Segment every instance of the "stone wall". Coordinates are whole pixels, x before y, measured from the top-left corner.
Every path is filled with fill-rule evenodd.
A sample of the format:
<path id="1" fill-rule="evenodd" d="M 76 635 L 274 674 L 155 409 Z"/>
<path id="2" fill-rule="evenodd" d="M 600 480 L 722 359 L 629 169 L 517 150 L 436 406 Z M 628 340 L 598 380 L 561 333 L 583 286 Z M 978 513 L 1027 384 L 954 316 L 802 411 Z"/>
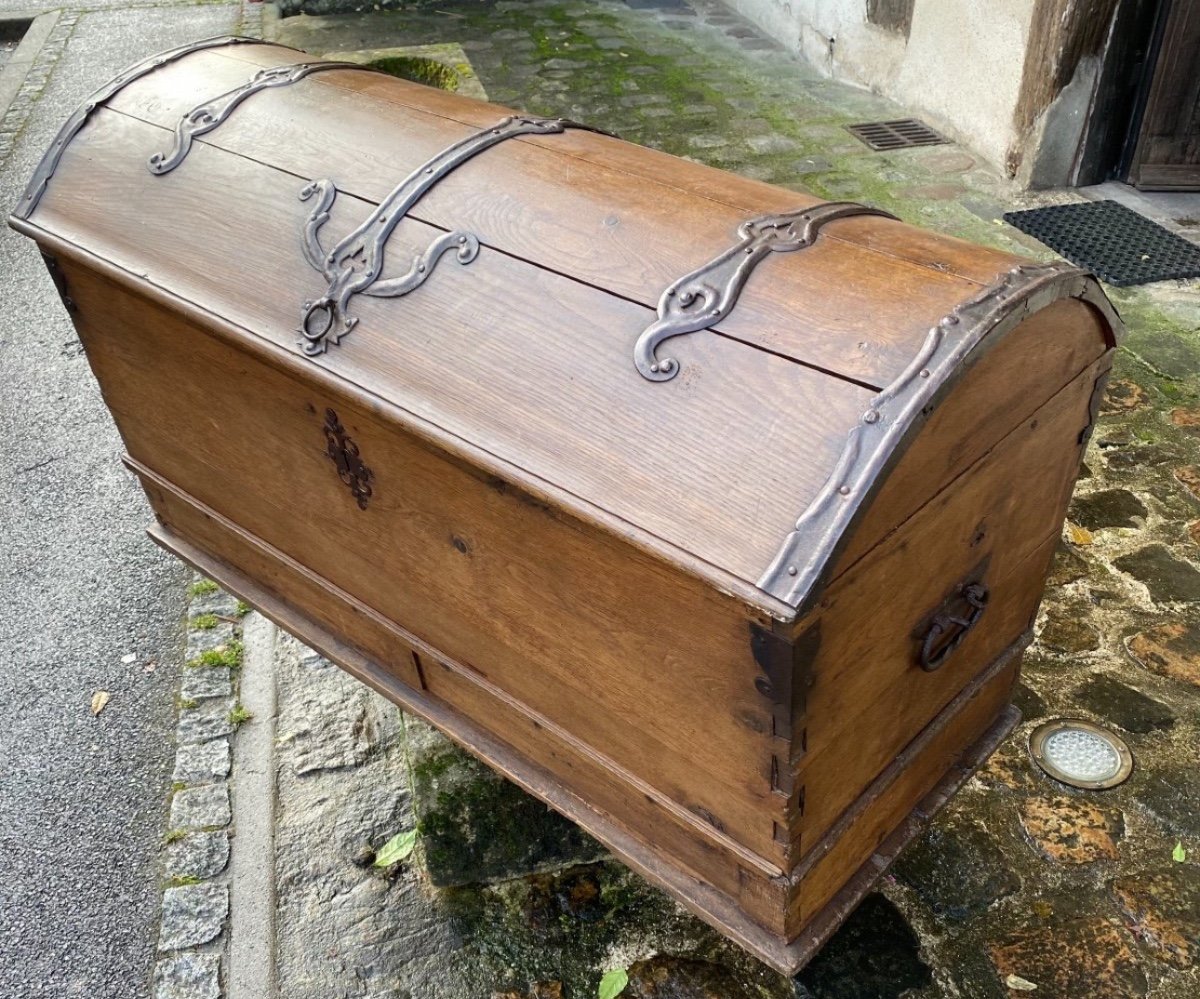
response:
<path id="1" fill-rule="evenodd" d="M 1003 0 L 985 5 L 973 0 L 913 0 L 909 5 L 879 0 L 728 0 L 728 4 L 829 76 L 863 86 L 897 100 L 925 118 L 933 126 L 974 149 L 995 166 L 1005 169 L 1012 145 L 1020 136 L 1013 116 L 1021 96 L 1023 74 L 1037 0 Z"/>

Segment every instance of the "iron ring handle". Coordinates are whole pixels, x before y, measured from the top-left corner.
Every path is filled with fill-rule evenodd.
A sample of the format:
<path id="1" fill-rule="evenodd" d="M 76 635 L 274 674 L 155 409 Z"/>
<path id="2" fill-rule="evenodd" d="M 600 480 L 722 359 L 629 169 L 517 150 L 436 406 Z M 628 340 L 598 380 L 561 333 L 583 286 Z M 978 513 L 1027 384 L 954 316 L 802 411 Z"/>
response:
<path id="1" fill-rule="evenodd" d="M 982 583 L 972 583 L 963 588 L 958 597 L 968 605 L 966 613 L 955 613 L 943 612 L 936 615 L 928 628 L 921 645 L 919 661 L 922 669 L 928 672 L 936 671 L 963 642 L 982 616 L 987 606 L 989 595 L 988 589 Z M 946 640 L 947 633 L 953 636 Z"/>

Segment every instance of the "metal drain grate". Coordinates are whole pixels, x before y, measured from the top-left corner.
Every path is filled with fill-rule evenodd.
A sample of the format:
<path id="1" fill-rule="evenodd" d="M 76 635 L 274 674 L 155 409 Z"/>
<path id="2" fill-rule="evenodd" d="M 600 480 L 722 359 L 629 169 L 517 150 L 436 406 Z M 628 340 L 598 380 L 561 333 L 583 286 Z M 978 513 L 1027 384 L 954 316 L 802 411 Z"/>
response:
<path id="1" fill-rule="evenodd" d="M 878 151 L 884 151 L 893 149 L 943 144 L 949 141 L 924 123 L 916 119 L 909 118 L 889 121 L 863 123 L 846 126 L 848 130 L 872 149 Z"/>
<path id="2" fill-rule="evenodd" d="M 1115 201 L 1107 200 L 1053 206 L 1004 214 L 1004 220 L 1037 239 L 1073 263 L 1091 270 L 1113 286 L 1128 286 L 1169 279 L 1200 277 L 1200 247 Z"/>

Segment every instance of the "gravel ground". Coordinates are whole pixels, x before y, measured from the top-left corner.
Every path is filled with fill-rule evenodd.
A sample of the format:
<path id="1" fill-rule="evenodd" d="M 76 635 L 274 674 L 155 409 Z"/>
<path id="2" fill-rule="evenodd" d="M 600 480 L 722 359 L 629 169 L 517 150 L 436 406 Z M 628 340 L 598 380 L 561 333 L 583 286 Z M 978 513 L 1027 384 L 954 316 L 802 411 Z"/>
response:
<path id="1" fill-rule="evenodd" d="M 33 997 L 128 997 L 148 994 L 159 905 L 157 860 L 173 755 L 174 694 L 182 655 L 186 568 L 156 550 L 142 532 L 151 517 L 134 482 L 119 464 L 122 448 L 64 310 L 32 244 L 6 228 L 0 231 L 0 271 L 7 308 L 0 310 L 0 511 L 0 664 L 0 850 L 5 870 L 0 901 L 0 997 Z M 0 206 L 10 207 L 60 124 L 85 96 L 135 59 L 183 41 L 231 30 L 238 15 L 236 6 L 189 6 L 83 13 L 42 92 L 17 98 L 6 125 L 30 114 L 0 174 Z M 94 692 L 108 690 L 112 700 L 97 718 L 89 710 Z"/>

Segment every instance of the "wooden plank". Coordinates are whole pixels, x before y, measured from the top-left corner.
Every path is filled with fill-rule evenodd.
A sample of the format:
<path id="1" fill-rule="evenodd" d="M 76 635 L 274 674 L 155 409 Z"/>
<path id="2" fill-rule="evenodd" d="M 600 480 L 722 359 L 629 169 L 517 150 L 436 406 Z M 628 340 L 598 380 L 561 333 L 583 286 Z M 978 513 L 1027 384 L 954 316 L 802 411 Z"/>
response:
<path id="1" fill-rule="evenodd" d="M 647 382 L 632 367 L 631 344 L 650 313 L 639 306 L 499 254 L 483 252 L 468 268 L 444 261 L 427 284 L 401 300 L 355 298 L 361 324 L 315 363 L 584 501 L 749 582 L 756 580 L 803 507 L 818 492 L 870 393 L 712 334 L 692 335 L 675 350 L 687 369 L 669 385 Z M 69 148 L 56 181 L 38 209 L 39 224 L 293 352 L 301 304 L 325 285 L 300 256 L 299 235 L 307 207 L 296 198 L 292 178 L 213 148 L 196 148 L 189 159 L 190 176 L 153 177 L 140 164 L 142 152 L 162 131 L 101 110 L 92 142 Z M 332 225 L 338 236 L 368 213 L 364 204 L 345 197 Z M 425 245 L 437 231 L 408 221 L 395 234 L 411 245 Z M 137 217 L 113 210 L 112 204 L 137 204 Z M 779 458 L 804 453 L 804 462 Z"/>
<path id="2" fill-rule="evenodd" d="M 572 134 L 569 154 L 596 164 L 617 166 L 630 176 L 630 184 L 649 183 L 752 213 L 786 210 L 821 202 L 813 195 L 771 185 L 631 143 L 615 147 L 592 142 L 580 134 Z M 1019 258 L 953 237 L 944 236 L 901 223 L 868 220 L 846 222 L 829 238 L 844 241 L 883 256 L 918 265 L 923 269 L 958 276 L 979 284 L 987 284 Z M 364 74 L 347 74 L 326 77 L 320 82 L 393 103 L 429 110 L 478 128 L 491 124 L 497 105 L 472 101 L 405 81 Z M 556 152 L 564 147 L 552 139 L 529 140 Z M 864 266 L 887 266 L 886 262 L 865 257 Z M 249 54 L 230 50 L 220 54 L 234 59 Z M 267 53 L 254 53 L 263 59 Z"/>
<path id="3" fill-rule="evenodd" d="M 470 229 L 488 245 L 652 307 L 669 284 L 736 243 L 736 226 L 752 215 L 792 209 L 816 200 L 762 184 L 750 206 L 699 197 L 670 181 L 631 173 L 646 151 L 604 136 L 574 131 L 561 135 L 507 141 L 454 171 L 423 197 L 411 214 L 444 229 Z M 774 255 L 760 266 L 730 316 L 717 327 L 722 333 L 879 388 L 904 370 L 930 325 L 974 292 L 974 285 L 954 274 L 875 249 L 895 229 L 922 243 L 931 236 L 875 218 L 867 230 L 872 249 L 823 235 L 815 250 Z M 456 140 L 497 121 L 505 110 L 374 74 L 351 71 L 317 74 L 294 86 L 257 93 L 203 141 L 248 157 L 263 160 L 304 178 L 332 177 L 341 189 L 376 203 L 409 171 Z M 164 127 L 174 127 L 184 100 L 193 100 L 200 66 L 218 92 L 248 68 L 239 59 L 205 52 L 158 73 L 153 87 L 132 85 L 112 102 L 113 108 Z M 985 269 L 988 280 L 1014 261 L 994 253 Z M 852 222 L 835 222 L 823 232 L 831 236 Z M 248 55 L 259 60 L 278 53 L 256 49 Z M 410 103 L 386 99 L 394 93 Z"/>
<path id="4" fill-rule="evenodd" d="M 896 749 L 924 726 L 972 677 L 979 663 L 989 662 L 1028 628 L 1043 590 L 1046 567 L 1056 542 L 1083 448 L 1078 435 L 1089 419 L 1088 407 L 1098 372 L 1109 362 L 1107 356 L 1095 362 L 998 445 L 825 592 L 806 626 L 819 628 L 821 643 L 809 669 L 803 738 L 806 753 L 795 768 L 794 784 L 804 788 L 805 812 L 795 815 L 791 827 L 803 853 L 853 799 L 854 790 L 872 778 Z M 981 579 L 991 594 L 981 623 L 938 671 L 928 674 L 918 666 L 918 644 L 931 616 L 962 580 Z M 849 758 L 837 748 L 853 737 L 857 749 Z M 1020 474 L 1023 468 L 1038 468 L 1036 477 Z"/>
<path id="5" fill-rule="evenodd" d="M 749 616 L 759 624 L 794 621 L 796 609 L 740 578 L 666 542 L 594 505 L 528 473 L 526 469 L 502 460 L 342 378 L 326 368 L 314 366 L 310 359 L 293 349 L 248 335 L 245 329 L 153 283 L 138 283 L 125 269 L 37 225 L 18 219 L 9 221 L 20 232 L 34 239 L 60 275 L 68 266 L 80 267 L 124 290 L 132 288 L 135 295 L 199 327 L 218 340 L 312 386 L 315 392 L 331 391 L 348 396 L 359 407 L 381 419 L 403 424 L 415 440 L 457 463 L 521 496 L 525 502 L 565 511 L 584 528 L 608 534 L 630 546 L 632 550 L 702 583 L 741 603 Z"/>
<path id="6" fill-rule="evenodd" d="M 255 579 L 257 587 L 302 608 L 319 628 L 342 637 L 340 642 L 375 661 L 398 682 L 417 690 L 424 686 L 412 650 L 411 637 L 362 601 L 333 588 L 296 561 L 254 545 L 247 536 L 224 517 L 186 497 L 166 481 L 127 456 L 124 463 L 137 476 L 153 508 L 158 525 L 183 543 L 183 539 L 211 554 L 230 552 L 229 560 Z"/>
<path id="7" fill-rule="evenodd" d="M 1057 535 L 1047 540 L 1008 577 L 992 584 L 993 596 L 979 628 L 987 627 L 986 639 L 971 636 L 942 669 L 932 674 L 922 672 L 909 658 L 907 675 L 895 680 L 880 679 L 878 696 L 871 695 L 868 705 L 850 718 L 834 719 L 812 710 L 809 716 L 810 733 L 821 731 L 816 722 L 828 719 L 833 730 L 798 766 L 796 782 L 804 788 L 804 808 L 796 827 L 795 856 L 801 858 L 814 848 L 859 794 L 915 735 L 924 729 L 979 672 L 980 666 L 1030 630 L 1040 602 L 1046 571 L 1058 541 Z M 871 653 L 872 661 L 888 662 L 888 652 Z"/>
<path id="8" fill-rule="evenodd" d="M 885 775 L 883 780 L 864 794 L 863 806 L 831 842 L 831 849 L 821 852 L 816 864 L 800 873 L 799 891 L 794 894 L 788 913 L 789 938 L 815 919 L 855 874 L 905 821 L 908 816 L 963 758 L 971 756 L 970 746 L 982 739 L 1008 708 L 1019 670 L 1020 656 L 1002 658 L 995 671 L 984 671 L 982 683 L 969 690 L 961 703 L 918 740 L 913 753 L 905 756 L 902 765 Z M 873 880 L 884 872 L 881 864 L 869 873 Z"/>
<path id="9" fill-rule="evenodd" d="M 88 355 L 132 457 L 399 625 L 421 637 L 592 745 L 605 747 L 620 764 L 762 856 L 780 855 L 770 815 L 770 701 L 755 689 L 747 607 L 678 572 L 474 469 L 455 464 L 337 394 L 308 387 L 204 334 L 166 311 L 72 268 L 66 271 Z M 375 474 L 369 507 L 360 511 L 324 452 L 323 412 L 332 406 Z"/>
<path id="10" fill-rule="evenodd" d="M 1060 529 L 1082 451 L 1078 433 L 1088 422 L 1088 406 L 1098 367 L 1108 362 L 1104 357 L 1031 416 L 985 456 L 963 470 L 963 474 L 825 592 L 807 624 L 820 623 L 821 644 L 812 667 L 814 674 L 807 698 L 809 753 L 815 753 L 832 735 L 901 678 L 926 679 L 939 685 L 968 680 L 954 660 L 988 662 L 1015 637 L 998 635 L 989 619 L 997 608 L 989 604 L 984 621 L 939 673 L 922 675 L 916 662 L 918 640 L 914 635 L 951 589 L 978 568 L 998 600 L 1006 596 L 1000 584 Z M 1033 589 L 1040 593 L 1041 580 L 1034 580 Z"/>
<path id="11" fill-rule="evenodd" d="M 595 836 L 632 869 L 669 893 L 688 909 L 782 973 L 790 974 L 799 968 L 785 938 L 748 918 L 745 886 L 751 881 L 760 885 L 764 899 L 774 893 L 773 921 L 782 909 L 782 879 L 765 877 L 755 869 L 739 865 L 732 870 L 742 888 L 738 897 L 713 883 L 725 883 L 722 862 L 714 862 L 710 844 L 695 838 L 684 838 L 682 845 L 702 852 L 705 877 L 694 875 L 685 860 L 664 849 L 664 816 L 657 816 L 652 836 L 645 836 L 562 783 L 550 770 L 521 754 L 471 718 L 434 697 L 398 683 L 394 675 L 315 621 L 307 611 L 290 604 L 256 578 L 165 528 L 153 527 L 148 534 L 163 548 L 181 558 L 260 611 L 271 620 L 389 699 L 446 733 L 463 748 Z M 601 784 L 608 778 L 601 772 L 593 775 Z M 569 763 L 587 765 L 585 757 Z"/>
<path id="12" fill-rule="evenodd" d="M 171 537 L 174 544 L 195 547 L 250 578 L 279 601 L 305 614 L 314 624 L 338 636 L 359 636 L 362 618 L 372 619 L 386 639 L 369 648 L 341 637 L 340 644 L 352 646 L 407 689 L 430 692 L 475 719 L 479 725 L 516 746 L 528 759 L 539 760 L 566 783 L 586 793 L 575 778 L 580 767 L 599 788 L 596 803 L 619 815 L 630 811 L 645 818 L 644 827 L 652 830 L 667 821 L 669 835 L 687 840 L 675 852 L 695 852 L 697 868 L 704 870 L 719 853 L 730 873 L 725 888 L 736 889 L 739 866 L 748 866 L 771 878 L 782 872 L 688 812 L 606 756 L 584 744 L 545 716 L 534 713 L 470 668 L 452 660 L 411 633 L 382 618 L 356 598 L 336 587 L 128 457 L 125 464 L 137 475 L 152 504 L 159 527 Z M 696 837 L 704 841 L 697 848 L 691 845 Z"/>

